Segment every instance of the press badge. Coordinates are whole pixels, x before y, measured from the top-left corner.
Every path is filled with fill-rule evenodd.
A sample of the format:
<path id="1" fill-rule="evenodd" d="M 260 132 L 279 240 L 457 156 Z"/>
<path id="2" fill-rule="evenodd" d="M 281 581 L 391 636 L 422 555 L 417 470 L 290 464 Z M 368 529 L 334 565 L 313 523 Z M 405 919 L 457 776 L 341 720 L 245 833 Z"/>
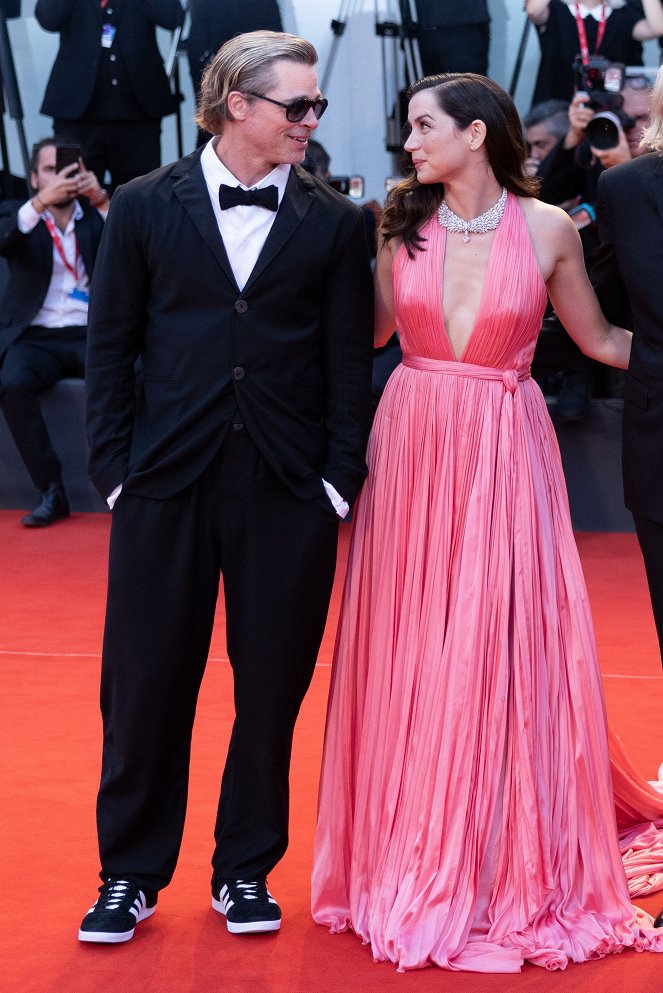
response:
<path id="1" fill-rule="evenodd" d="M 116 32 L 116 28 L 114 25 L 107 23 L 103 23 L 102 30 L 101 43 L 102 47 L 107 49 L 111 48 Z"/>
<path id="2" fill-rule="evenodd" d="M 80 301 L 85 303 L 89 303 L 89 294 L 85 291 L 77 287 L 76 287 L 68 294 L 72 299 Z"/>

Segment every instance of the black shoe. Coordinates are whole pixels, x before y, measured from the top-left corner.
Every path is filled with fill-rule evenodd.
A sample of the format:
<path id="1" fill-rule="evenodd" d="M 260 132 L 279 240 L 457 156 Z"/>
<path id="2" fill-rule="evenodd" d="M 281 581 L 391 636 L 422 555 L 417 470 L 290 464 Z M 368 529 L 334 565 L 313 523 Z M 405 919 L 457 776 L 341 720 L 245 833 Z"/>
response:
<path id="1" fill-rule="evenodd" d="M 100 896 L 83 920 L 78 935 L 79 940 L 86 942 L 119 943 L 130 940 L 133 936 L 136 924 L 154 913 L 156 908 L 157 892 L 144 892 L 131 880 L 112 879 L 105 882 L 99 889 Z"/>
<path id="2" fill-rule="evenodd" d="M 655 919 L 654 924 L 654 928 L 663 928 L 663 908 L 661 910 Z"/>
<path id="3" fill-rule="evenodd" d="M 42 491 L 40 502 L 34 511 L 22 518 L 21 523 L 27 527 L 46 527 L 61 519 L 68 517 L 70 513 L 70 507 L 62 484 L 58 482 L 50 484 L 46 490 Z"/>
<path id="4" fill-rule="evenodd" d="M 267 888 L 266 880 L 251 881 L 220 879 L 214 874 L 212 881 L 212 907 L 226 917 L 227 928 L 232 934 L 274 932 L 279 931 L 281 924 L 281 910 Z"/>

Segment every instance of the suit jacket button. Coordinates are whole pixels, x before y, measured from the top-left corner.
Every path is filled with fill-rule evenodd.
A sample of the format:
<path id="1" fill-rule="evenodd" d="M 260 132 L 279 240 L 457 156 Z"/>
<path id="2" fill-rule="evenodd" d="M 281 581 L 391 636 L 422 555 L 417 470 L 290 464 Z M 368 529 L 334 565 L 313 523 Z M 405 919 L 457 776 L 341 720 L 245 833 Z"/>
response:
<path id="1" fill-rule="evenodd" d="M 245 372 L 242 367 L 235 367 L 233 370 L 233 375 L 236 380 L 240 380 L 244 378 Z"/>
<path id="2" fill-rule="evenodd" d="M 234 422 L 232 426 L 235 431 L 238 432 L 244 429 L 244 424 L 240 422 Z"/>
<path id="3" fill-rule="evenodd" d="M 246 301 L 242 299 L 240 299 L 235 302 L 234 306 L 237 313 L 242 314 L 246 313 L 248 309 L 248 305 Z"/>

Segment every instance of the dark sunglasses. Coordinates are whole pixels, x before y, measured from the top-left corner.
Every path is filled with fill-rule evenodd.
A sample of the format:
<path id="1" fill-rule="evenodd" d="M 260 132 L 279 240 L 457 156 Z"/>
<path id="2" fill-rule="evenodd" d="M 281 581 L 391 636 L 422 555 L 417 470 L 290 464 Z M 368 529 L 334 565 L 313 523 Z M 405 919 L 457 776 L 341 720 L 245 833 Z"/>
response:
<path id="1" fill-rule="evenodd" d="M 293 123 L 301 122 L 306 116 L 310 110 L 313 110 L 315 118 L 319 120 L 324 113 L 328 105 L 328 100 L 324 98 L 320 98 L 313 100 L 302 98 L 286 103 L 270 98 L 264 95 L 251 91 L 243 91 L 248 95 L 272 103 L 285 109 L 286 119 Z"/>

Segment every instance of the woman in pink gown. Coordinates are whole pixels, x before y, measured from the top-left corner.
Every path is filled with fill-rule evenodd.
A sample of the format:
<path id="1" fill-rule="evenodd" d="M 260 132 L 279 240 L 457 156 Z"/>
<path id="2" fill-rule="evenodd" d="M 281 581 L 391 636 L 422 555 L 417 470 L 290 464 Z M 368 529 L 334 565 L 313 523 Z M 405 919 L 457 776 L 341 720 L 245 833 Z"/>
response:
<path id="1" fill-rule="evenodd" d="M 392 960 L 401 971 L 430 965 L 484 972 L 517 972 L 525 960 L 553 969 L 632 947 L 663 952 L 663 932 L 632 906 L 619 846 L 610 776 L 605 710 L 588 599 L 572 530 L 558 448 L 543 396 L 528 372 L 548 292 L 564 325 L 591 356 L 625 368 L 631 335 L 604 321 L 587 280 L 577 234 L 566 214 L 533 199 L 535 188 L 522 172 L 525 153 L 518 116 L 506 92 L 486 78 L 465 74 L 428 78 L 412 87 L 406 148 L 417 170 L 389 198 L 378 265 L 376 345 L 398 327 L 404 354 L 383 395 L 369 445 L 369 477 L 357 509 L 334 666 L 325 741 L 313 875 L 313 918 L 336 932 L 351 928 L 370 946 L 376 960 Z M 663 865 L 662 820 L 635 856 L 636 871 L 650 880 Z M 624 819 L 634 821 L 631 799 L 640 787 L 655 816 L 663 817 L 663 802 L 637 776 L 635 785 L 624 775 Z"/>

